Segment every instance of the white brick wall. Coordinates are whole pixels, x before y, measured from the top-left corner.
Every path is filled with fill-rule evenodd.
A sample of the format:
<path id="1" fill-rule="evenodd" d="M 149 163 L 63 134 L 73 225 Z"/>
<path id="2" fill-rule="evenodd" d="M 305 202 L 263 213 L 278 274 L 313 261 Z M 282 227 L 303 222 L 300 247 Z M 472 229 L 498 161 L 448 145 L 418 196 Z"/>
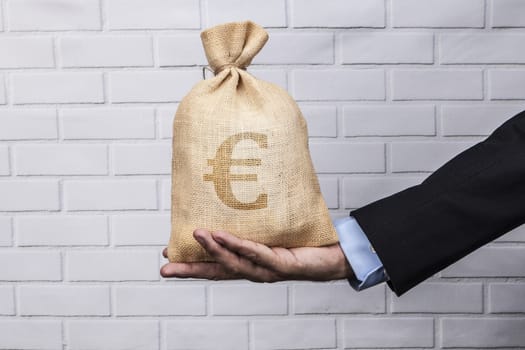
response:
<path id="1" fill-rule="evenodd" d="M 117 36 L 92 37 L 80 36 L 68 36 L 61 39 L 59 53 L 63 67 L 123 67 L 128 66 L 132 67 L 149 66 L 153 66 L 153 59 L 151 38 L 147 36 L 127 36 L 123 37 Z"/>
<path id="2" fill-rule="evenodd" d="M 101 21 L 99 1 L 95 0 L 17 0 L 7 2 L 8 31 L 55 31 L 78 30 L 99 30 L 101 27 Z"/>
<path id="3" fill-rule="evenodd" d="M 240 350 L 247 349 L 249 340 L 248 335 L 248 320 L 223 319 L 211 320 L 203 318 L 202 319 L 180 320 L 166 321 L 165 328 L 166 348 L 176 350 L 216 349 L 219 343 L 225 349 Z"/>
<path id="4" fill-rule="evenodd" d="M 109 28 L 113 30 L 124 29 L 130 30 L 137 29 L 197 29 L 200 27 L 199 0 L 181 0 L 175 1 L 153 0 L 105 0 L 107 21 Z"/>
<path id="5" fill-rule="evenodd" d="M 6 146 L 0 146 L 0 175 L 9 175 L 10 170 L 8 169 L 10 168 L 9 161 L 9 148 Z"/>
<path id="6" fill-rule="evenodd" d="M 258 285 L 244 281 L 217 282 L 161 279 L 158 270 L 164 261 L 160 253 L 170 236 L 170 174 L 172 122 L 179 101 L 202 76 L 201 67 L 207 64 L 199 36 L 200 30 L 225 21 L 251 19 L 267 27 L 271 38 L 247 71 L 286 88 L 298 102 L 308 124 L 311 151 L 323 195 L 333 218 L 348 215 L 348 211 L 421 182 L 429 173 L 470 145 L 480 141 L 511 116 L 525 109 L 525 1 L 519 0 L 0 0 L 0 251 L 0 349 L 144 349 L 151 350 L 200 349 L 257 350 L 261 349 L 486 348 L 525 349 L 525 226 L 516 229 L 397 298 L 384 284 L 356 294 L 345 281 L 329 283 L 292 282 Z"/>
<path id="7" fill-rule="evenodd" d="M 0 50 L 3 52 L 9 52 L 9 54 L 0 56 L 0 67 L 5 68 L 49 68 L 54 67 L 53 41 L 51 37 L 47 36 L 43 37 L 11 37 L 13 36 L 0 38 Z"/>
<path id="8" fill-rule="evenodd" d="M 31 109 L 4 109 L 0 110 L 0 140 L 21 140 L 56 139 L 58 134 L 56 116 L 56 112 L 54 108 L 39 109 L 35 108 Z"/>
<path id="9" fill-rule="evenodd" d="M 43 104 L 66 103 L 101 103 L 104 101 L 103 90 L 103 78 L 102 73 L 80 72 L 54 72 L 50 73 L 15 73 L 11 76 L 12 84 L 13 104 Z"/>
<path id="10" fill-rule="evenodd" d="M 81 216 L 71 215 L 43 215 L 35 216 L 32 215 L 28 216 L 20 216 L 15 219 L 15 223 L 17 234 L 17 244 L 20 246 L 57 246 L 108 245 L 108 230 L 107 217 L 100 215 L 85 215 Z"/>
<path id="11" fill-rule="evenodd" d="M 287 314 L 288 308 L 288 293 L 286 285 L 274 285 L 270 286 L 262 285 L 221 285 L 211 287 L 212 313 L 215 315 L 283 315 Z"/>
<path id="12" fill-rule="evenodd" d="M 60 321 L 56 320 L 41 320 L 17 319 L 15 320 L 0 320 L 0 337 L 2 340 L 2 347 L 5 349 L 40 349 L 53 350 L 62 348 L 62 325 Z"/>
<path id="13" fill-rule="evenodd" d="M 15 172 L 19 175 L 107 175 L 108 170 L 107 161 L 107 146 L 103 145 L 71 144 L 51 144 L 47 145 L 37 144 L 22 144 L 15 146 L 14 155 L 16 162 Z"/>
<path id="14" fill-rule="evenodd" d="M 127 285 L 118 287 L 114 289 L 115 297 L 115 313 L 119 316 L 142 316 L 173 315 L 186 315 L 201 316 L 205 315 L 206 301 L 204 285 L 186 286 L 131 286 Z"/>
<path id="15" fill-rule="evenodd" d="M 83 349 L 89 350 L 104 349 L 112 350 L 123 349 L 137 349 L 146 350 L 151 348 L 156 349 L 159 345 L 159 326 L 158 321 L 146 320 L 137 321 L 135 320 L 112 320 L 94 321 L 80 320 L 78 321 L 71 321 L 67 324 L 66 341 L 70 348 L 78 350 Z"/>
<path id="16" fill-rule="evenodd" d="M 20 314 L 26 316 L 48 315 L 59 316 L 106 316 L 110 314 L 109 286 L 76 286 L 42 285 L 36 286 L 26 285 L 18 287 L 19 310 Z"/>
<path id="17" fill-rule="evenodd" d="M 344 322 L 344 340 L 345 348 L 356 347 L 360 348 L 379 347 L 411 348 L 415 347 L 422 348 L 434 347 L 434 339 L 433 335 L 434 329 L 433 319 L 428 317 L 411 317 L 401 318 L 381 317 L 377 316 L 375 317 L 356 317 L 352 319 L 346 319 Z"/>
<path id="18" fill-rule="evenodd" d="M 11 219 L 8 217 L 1 217 L 0 220 L 0 246 L 10 246 L 12 242 L 12 228 Z"/>
<path id="19" fill-rule="evenodd" d="M 227 22 L 242 20 L 246 18 L 250 18 L 256 22 L 267 27 L 286 27 L 286 0 L 254 0 L 250 1 L 236 0 L 218 0 L 207 2 L 208 11 L 206 12 L 207 24 L 210 26 Z"/>

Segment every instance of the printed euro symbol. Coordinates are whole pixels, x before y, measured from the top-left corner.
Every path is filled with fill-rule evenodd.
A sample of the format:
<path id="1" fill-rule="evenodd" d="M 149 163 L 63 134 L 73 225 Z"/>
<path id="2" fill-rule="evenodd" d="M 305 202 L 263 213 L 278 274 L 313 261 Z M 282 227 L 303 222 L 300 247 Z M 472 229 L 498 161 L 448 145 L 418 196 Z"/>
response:
<path id="1" fill-rule="evenodd" d="M 260 148 L 267 148 L 267 135 L 253 132 L 243 132 L 228 137 L 217 149 L 215 159 L 207 159 L 207 164 L 213 167 L 213 174 L 204 174 L 204 181 L 209 181 L 213 182 L 216 192 L 221 201 L 228 206 L 235 209 L 250 210 L 265 208 L 267 207 L 267 194 L 263 193 L 259 194 L 255 201 L 246 203 L 238 200 L 232 192 L 231 181 L 257 181 L 257 174 L 231 174 L 230 171 L 231 166 L 261 166 L 261 159 L 232 159 L 233 148 L 241 141 L 249 139 L 255 141 Z"/>

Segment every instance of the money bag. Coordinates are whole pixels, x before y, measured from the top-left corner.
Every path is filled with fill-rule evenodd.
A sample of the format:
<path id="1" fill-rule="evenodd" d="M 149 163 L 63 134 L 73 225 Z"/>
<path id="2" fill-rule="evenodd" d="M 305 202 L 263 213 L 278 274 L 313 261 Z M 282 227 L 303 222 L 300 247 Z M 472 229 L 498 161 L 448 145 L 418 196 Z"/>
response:
<path id="1" fill-rule="evenodd" d="M 198 228 L 214 231 L 222 230 L 269 246 L 292 247 L 331 245 L 337 242 L 337 236 L 320 189 L 309 151 L 307 125 L 296 103 L 285 90 L 276 85 L 256 78 L 247 71 L 248 65 L 268 40 L 268 34 L 262 27 L 250 21 L 222 24 L 203 31 L 200 35 L 208 62 L 215 75 L 197 83 L 182 100 L 177 109 L 173 124 L 171 214 L 171 235 L 168 247 L 168 258 L 170 262 L 214 261 L 193 238 L 193 231 Z"/>

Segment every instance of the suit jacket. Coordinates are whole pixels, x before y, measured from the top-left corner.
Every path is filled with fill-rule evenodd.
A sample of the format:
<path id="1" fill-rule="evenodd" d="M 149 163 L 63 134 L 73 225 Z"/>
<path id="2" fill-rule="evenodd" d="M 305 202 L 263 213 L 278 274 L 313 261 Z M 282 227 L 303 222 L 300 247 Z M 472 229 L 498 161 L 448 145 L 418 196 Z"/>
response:
<path id="1" fill-rule="evenodd" d="M 420 184 L 360 208 L 351 212 L 366 234 L 381 260 L 390 279 L 389 286 L 399 296 L 419 283 L 473 251 L 525 222 L 525 110 L 504 123 L 486 139 L 461 153 L 437 170 Z"/>

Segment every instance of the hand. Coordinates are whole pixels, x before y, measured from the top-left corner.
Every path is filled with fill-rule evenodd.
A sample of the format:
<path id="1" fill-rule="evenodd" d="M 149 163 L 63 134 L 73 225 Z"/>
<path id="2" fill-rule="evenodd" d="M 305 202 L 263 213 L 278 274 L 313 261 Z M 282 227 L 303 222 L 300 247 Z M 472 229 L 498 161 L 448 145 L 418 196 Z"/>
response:
<path id="1" fill-rule="evenodd" d="M 218 231 L 211 233 L 203 229 L 196 229 L 194 233 L 194 237 L 216 262 L 168 263 L 161 267 L 160 273 L 164 277 L 193 278 L 199 278 L 215 280 L 238 279 L 246 279 L 256 282 L 273 282 L 287 280 L 299 280 L 324 281 L 348 278 L 353 276 L 353 272 L 338 244 L 322 247 L 304 247 L 287 249 L 279 247 L 271 247 L 248 240 L 241 239 L 224 231 Z M 163 252 L 164 257 L 168 257 L 166 247 Z"/>

